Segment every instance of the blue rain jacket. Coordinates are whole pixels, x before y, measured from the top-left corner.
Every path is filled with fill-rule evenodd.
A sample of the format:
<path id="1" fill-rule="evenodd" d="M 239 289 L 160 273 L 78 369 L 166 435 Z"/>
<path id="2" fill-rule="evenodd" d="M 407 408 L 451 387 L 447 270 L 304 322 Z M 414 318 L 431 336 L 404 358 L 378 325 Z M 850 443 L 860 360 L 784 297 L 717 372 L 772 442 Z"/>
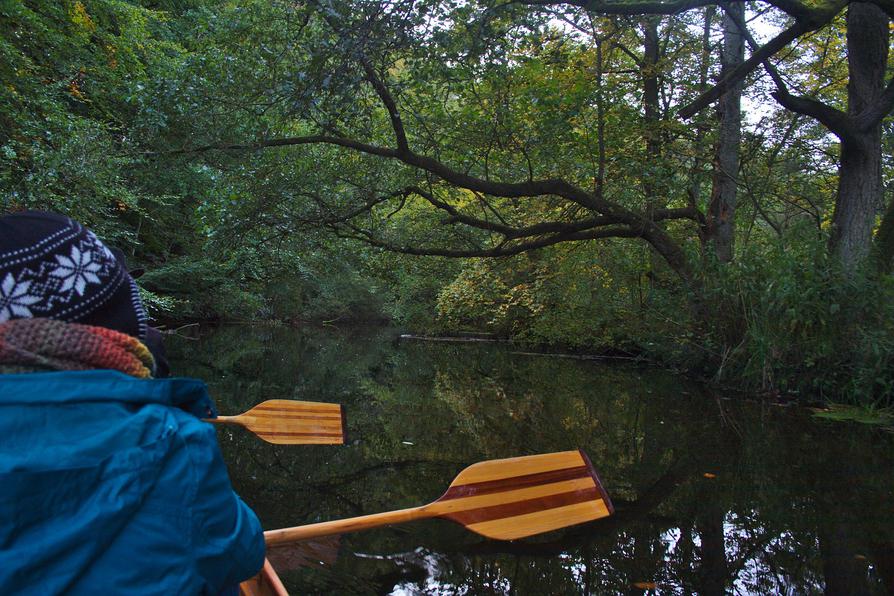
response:
<path id="1" fill-rule="evenodd" d="M 110 370 L 86 371 L 0 375 L 0 594 L 184 594 L 216 593 L 254 575 L 263 564 L 265 550 L 261 526 L 256 516 L 233 492 L 212 425 L 198 419 L 214 412 L 203 382 L 184 378 L 141 380 Z"/>

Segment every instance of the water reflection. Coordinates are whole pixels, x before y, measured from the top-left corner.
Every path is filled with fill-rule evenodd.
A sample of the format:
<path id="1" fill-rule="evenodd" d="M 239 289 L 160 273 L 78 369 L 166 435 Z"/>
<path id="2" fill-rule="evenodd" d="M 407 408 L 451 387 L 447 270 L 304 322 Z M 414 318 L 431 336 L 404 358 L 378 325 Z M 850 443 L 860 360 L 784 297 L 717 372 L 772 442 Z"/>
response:
<path id="1" fill-rule="evenodd" d="M 616 516 L 533 539 L 509 543 L 488 541 L 446 521 L 433 520 L 359 533 L 276 556 L 283 580 L 297 594 L 457 594 L 754 593 L 894 594 L 894 456 L 892 435 L 868 428 L 813 421 L 804 411 L 712 398 L 700 388 L 668 373 L 565 359 L 518 355 L 505 347 L 401 342 L 388 330 L 351 331 L 226 327 L 204 333 L 198 340 L 175 339 L 169 346 L 176 372 L 205 378 L 225 413 L 239 413 L 268 398 L 286 398 L 343 403 L 347 406 L 349 445 L 288 447 L 265 444 L 241 429 L 222 429 L 219 434 L 236 488 L 257 511 L 267 529 L 421 505 L 437 498 L 466 464 L 488 459 L 582 447 L 590 456 L 617 508 Z"/>

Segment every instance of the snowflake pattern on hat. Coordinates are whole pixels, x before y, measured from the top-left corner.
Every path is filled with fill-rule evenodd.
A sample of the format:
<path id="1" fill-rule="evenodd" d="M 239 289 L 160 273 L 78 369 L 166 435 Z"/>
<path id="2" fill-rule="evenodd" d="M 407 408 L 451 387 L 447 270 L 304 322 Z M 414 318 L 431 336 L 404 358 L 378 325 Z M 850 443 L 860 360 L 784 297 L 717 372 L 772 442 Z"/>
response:
<path id="1" fill-rule="evenodd" d="M 83 229 L 83 234 L 71 244 L 51 244 L 47 250 L 39 250 L 32 256 L 13 255 L 23 265 L 20 269 L 8 272 L 0 284 L 0 322 L 15 318 L 49 316 L 52 312 L 60 310 L 70 315 L 89 313 L 122 284 L 123 277 L 112 254 L 92 232 Z M 74 302 L 75 295 L 84 297 L 89 284 L 98 284 L 97 293 L 83 303 Z M 0 255 L 0 270 L 6 268 Z"/>
<path id="2" fill-rule="evenodd" d="M 29 308 L 43 299 L 39 296 L 30 294 L 31 281 L 16 282 L 12 273 L 8 273 L 0 285 L 0 322 L 6 321 L 14 317 L 29 318 L 33 316 Z"/>
<path id="3" fill-rule="evenodd" d="M 138 295 L 138 289 L 124 267 L 111 252 L 93 233 L 72 220 L 65 218 L 65 225 L 44 237 L 5 253 L 0 251 L 0 323 L 16 318 L 47 318 L 71 321 L 83 320 L 109 301 L 125 283 L 129 286 L 124 291 L 131 305 L 135 327 L 132 332 L 141 338 L 145 336 L 146 314 Z"/>
<path id="4" fill-rule="evenodd" d="M 63 255 L 54 255 L 58 265 L 49 275 L 63 280 L 60 291 L 66 291 L 74 287 L 79 295 L 83 295 L 87 283 L 100 283 L 100 279 L 96 274 L 101 271 L 102 266 L 93 260 L 92 253 L 80 251 L 77 246 L 72 246 L 70 258 Z"/>

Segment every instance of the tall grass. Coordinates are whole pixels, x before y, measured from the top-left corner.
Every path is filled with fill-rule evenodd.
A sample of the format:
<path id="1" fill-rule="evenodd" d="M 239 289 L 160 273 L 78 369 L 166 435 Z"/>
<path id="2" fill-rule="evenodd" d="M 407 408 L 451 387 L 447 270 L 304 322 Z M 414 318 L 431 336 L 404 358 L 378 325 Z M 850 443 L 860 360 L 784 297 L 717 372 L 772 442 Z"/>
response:
<path id="1" fill-rule="evenodd" d="M 826 248 L 819 242 L 803 244 L 803 238 L 797 248 L 790 246 L 745 255 L 736 263 L 722 267 L 710 266 L 707 274 L 709 321 L 704 340 L 720 349 L 715 374 L 719 380 L 734 381 L 750 388 L 796 395 L 807 401 L 835 401 L 872 406 L 886 406 L 894 403 L 894 278 L 859 272 L 844 272 L 828 258 Z"/>

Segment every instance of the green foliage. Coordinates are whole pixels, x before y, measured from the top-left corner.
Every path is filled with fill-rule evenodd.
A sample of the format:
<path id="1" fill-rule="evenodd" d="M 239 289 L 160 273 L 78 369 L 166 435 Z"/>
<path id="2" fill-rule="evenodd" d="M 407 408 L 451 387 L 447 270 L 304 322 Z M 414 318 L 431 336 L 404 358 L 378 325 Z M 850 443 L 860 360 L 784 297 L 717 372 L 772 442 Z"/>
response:
<path id="1" fill-rule="evenodd" d="M 331 322 L 378 321 L 383 319 L 384 297 L 378 294 L 376 281 L 363 273 L 357 259 L 336 248 L 306 253 L 293 259 L 294 266 L 282 272 L 279 277 L 266 278 L 263 294 L 269 308 L 269 316 L 276 319 L 311 320 Z"/>
<path id="2" fill-rule="evenodd" d="M 837 182 L 836 145 L 823 125 L 768 107 L 761 84 L 749 91 L 762 109 L 749 122 L 740 150 L 737 261 L 725 266 L 706 258 L 699 218 L 658 221 L 705 289 L 696 297 L 631 227 L 627 239 L 574 241 L 499 260 L 422 258 L 371 249 L 362 239 L 413 251 L 480 250 L 519 241 L 499 231 L 610 218 L 610 211 L 554 193 L 489 195 L 388 157 L 396 142 L 391 114 L 358 60 L 363 56 L 389 91 L 412 151 L 463 175 L 498 184 L 558 179 L 625 211 L 705 209 L 715 124 L 706 111 L 691 126 L 673 118 L 674 110 L 703 91 L 701 79 L 717 76 L 716 60 L 701 61 L 701 11 L 657 19 L 660 100 L 654 120 L 643 117 L 643 36 L 637 23 L 554 6 L 557 21 L 522 4 L 422 3 L 331 3 L 85 0 L 0 2 L 0 212 L 29 208 L 57 210 L 81 220 L 149 271 L 140 281 L 149 310 L 160 320 L 391 320 L 413 331 L 491 331 L 524 343 L 582 350 L 620 350 L 753 389 L 881 406 L 894 400 L 894 283 L 889 276 L 841 275 L 829 261 L 824 243 Z M 841 18 L 779 58 L 779 67 L 792 73 L 792 91 L 845 108 L 847 68 Z M 377 151 L 314 142 L 262 151 L 187 151 L 198 148 L 310 135 L 338 136 Z M 878 238 L 883 250 L 894 236 L 884 224 Z M 894 138 L 887 122 L 883 143 Z M 527 236 L 539 241 L 553 232 Z"/>
<path id="3" fill-rule="evenodd" d="M 236 258 L 224 263 L 212 260 L 190 257 L 171 261 L 160 267 L 146 273 L 141 279 L 141 284 L 157 295 L 163 295 L 171 300 L 167 305 L 176 307 L 176 311 L 168 311 L 161 314 L 183 320 L 211 320 L 223 318 L 233 318 L 241 320 L 257 319 L 264 302 L 247 272 Z M 158 304 L 162 309 L 165 305 Z"/>
<path id="4" fill-rule="evenodd" d="M 685 322 L 679 321 L 679 329 L 669 329 L 667 324 L 685 305 L 675 283 L 652 283 L 637 258 L 648 254 L 631 252 L 629 245 L 620 242 L 597 246 L 549 249 L 502 260 L 478 260 L 469 262 L 458 276 L 439 293 L 438 312 L 441 324 L 450 329 L 487 330 L 525 343 L 579 349 L 621 349 L 637 353 L 661 351 L 654 345 L 659 335 L 672 342 L 676 332 L 687 329 Z"/>
<path id="5" fill-rule="evenodd" d="M 139 281 L 149 290 L 150 306 L 157 310 L 159 318 L 181 320 L 236 320 L 349 321 L 374 321 L 382 318 L 382 298 L 376 295 L 375 282 L 360 273 L 356 261 L 334 249 L 303 252 L 300 256 L 284 250 L 270 257 L 258 254 L 249 247 L 233 247 L 223 255 L 210 254 L 201 259 L 191 255 L 171 260 L 147 272 Z"/>
<path id="6" fill-rule="evenodd" d="M 60 211 L 85 222 L 105 238 L 121 244 L 133 240 L 133 227 L 124 222 L 158 200 L 156 195 L 143 189 L 139 175 L 140 159 L 126 155 L 128 125 L 135 113 L 133 100 L 150 76 L 149 68 L 177 49 L 156 34 L 163 28 L 164 15 L 121 0 L 4 2 L 0 8 L 0 183 L 2 209 L 38 208 Z"/>
<path id="7" fill-rule="evenodd" d="M 157 294 L 141 286 L 139 288 L 140 297 L 151 319 L 155 319 L 167 317 L 169 318 L 174 316 L 180 304 L 176 299 L 170 296 Z"/>
<path id="8" fill-rule="evenodd" d="M 436 306 L 439 292 L 457 273 L 464 264 L 457 260 L 438 258 L 421 258 L 395 254 L 382 251 L 374 251 L 368 256 L 364 270 L 366 275 L 374 280 L 383 300 L 382 314 L 400 327 L 417 332 L 434 332 L 447 330 L 437 319 Z"/>
<path id="9" fill-rule="evenodd" d="M 841 404 L 834 404 L 828 407 L 814 411 L 814 416 L 828 420 L 857 422 L 862 424 L 877 425 L 894 428 L 894 411 L 890 408 L 884 408 L 880 409 L 873 407 L 865 407 Z"/>
<path id="10" fill-rule="evenodd" d="M 803 236 L 785 239 L 770 251 L 747 253 L 733 266 L 714 269 L 708 306 L 712 310 L 709 318 L 714 324 L 707 343 L 719 356 L 717 377 L 723 380 L 745 381 L 750 388 L 794 393 L 805 401 L 844 400 L 866 405 L 890 404 L 894 395 L 894 379 L 890 376 L 894 366 L 894 304 L 890 299 L 894 285 L 893 277 L 845 276 L 828 257 L 824 243 Z"/>
<path id="11" fill-rule="evenodd" d="M 804 227 L 796 228 L 781 241 L 751 248 L 732 264 L 708 263 L 704 273 L 706 292 L 698 306 L 702 318 L 690 318 L 685 296 L 677 285 L 663 282 L 661 272 L 643 268 L 602 251 L 552 249 L 505 260 L 472 260 L 438 295 L 438 313 L 441 330 L 487 330 L 526 343 L 577 349 L 619 349 L 677 368 L 707 375 L 724 384 L 735 384 L 743 389 L 797 398 L 805 402 L 843 401 L 875 407 L 891 404 L 894 396 L 894 324 L 894 277 L 844 276 L 829 258 L 823 240 Z"/>

